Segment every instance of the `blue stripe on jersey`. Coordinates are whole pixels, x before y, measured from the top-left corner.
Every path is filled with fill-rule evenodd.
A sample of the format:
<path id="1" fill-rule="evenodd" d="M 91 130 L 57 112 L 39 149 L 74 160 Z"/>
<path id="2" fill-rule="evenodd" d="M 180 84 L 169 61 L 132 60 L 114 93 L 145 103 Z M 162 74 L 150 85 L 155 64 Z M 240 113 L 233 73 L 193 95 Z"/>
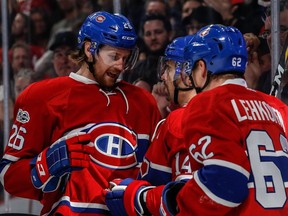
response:
<path id="1" fill-rule="evenodd" d="M 6 165 L 10 164 L 12 161 L 6 159 L 2 159 L 0 163 L 0 173 L 1 173 L 3 169 L 4 169 Z"/>
<path id="2" fill-rule="evenodd" d="M 142 177 L 139 173 L 138 178 L 139 179 L 140 179 L 148 181 L 151 185 L 156 186 L 166 184 L 172 180 L 172 174 L 164 171 L 158 170 L 160 169 L 155 169 L 150 166 L 149 167 L 148 173 L 143 176 Z"/>
<path id="3" fill-rule="evenodd" d="M 150 143 L 148 139 L 140 139 L 138 136 L 137 144 L 136 155 L 138 163 L 140 162 L 140 164 L 143 160 L 145 154 L 148 148 L 149 144 Z"/>
<path id="4" fill-rule="evenodd" d="M 247 185 L 248 179 L 244 174 L 230 168 L 216 165 L 207 165 L 200 169 L 197 173 L 200 181 L 214 196 L 218 197 L 223 200 L 233 203 L 240 203 L 247 197 L 248 193 L 248 189 Z"/>
<path id="5" fill-rule="evenodd" d="M 97 214 L 110 215 L 108 210 L 97 208 L 81 207 L 71 206 L 71 204 L 70 202 L 66 200 L 62 200 L 58 205 L 59 206 L 68 206 L 71 210 L 72 212 L 77 213 L 86 213 Z M 54 208 L 48 215 L 50 216 L 54 215 L 55 211 L 58 208 Z"/>

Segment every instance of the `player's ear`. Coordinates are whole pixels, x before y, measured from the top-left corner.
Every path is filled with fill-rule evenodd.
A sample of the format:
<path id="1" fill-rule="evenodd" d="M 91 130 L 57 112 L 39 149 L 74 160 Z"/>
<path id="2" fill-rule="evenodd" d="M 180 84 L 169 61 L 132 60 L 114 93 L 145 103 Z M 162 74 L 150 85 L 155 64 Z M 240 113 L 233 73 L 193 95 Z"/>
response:
<path id="1" fill-rule="evenodd" d="M 201 87 L 201 88 L 205 85 L 207 78 L 207 70 L 205 62 L 202 60 L 198 60 L 200 61 L 197 61 L 194 73 L 195 74 L 194 79 L 195 84 L 197 87 Z"/>
<path id="2" fill-rule="evenodd" d="M 88 61 L 92 61 L 92 55 L 90 51 L 91 43 L 92 42 L 86 41 L 84 44 L 84 52 L 87 57 Z"/>
<path id="3" fill-rule="evenodd" d="M 205 62 L 203 60 L 199 60 L 197 63 L 199 68 L 200 73 L 202 78 L 206 79 L 207 75 L 207 70 Z"/>

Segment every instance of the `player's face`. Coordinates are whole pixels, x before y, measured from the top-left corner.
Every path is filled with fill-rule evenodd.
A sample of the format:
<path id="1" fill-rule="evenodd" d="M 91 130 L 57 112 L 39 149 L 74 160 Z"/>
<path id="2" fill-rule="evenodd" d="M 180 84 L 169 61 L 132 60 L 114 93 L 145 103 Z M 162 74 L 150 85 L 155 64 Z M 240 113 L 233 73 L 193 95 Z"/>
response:
<path id="1" fill-rule="evenodd" d="M 95 79 L 99 84 L 101 86 L 109 88 L 113 87 L 120 74 L 124 69 L 129 58 L 131 51 L 127 49 L 125 49 L 117 48 L 106 45 L 105 45 L 100 49 L 98 54 L 96 54 L 96 64 L 94 65 L 96 73 L 94 74 L 95 78 Z"/>
<path id="2" fill-rule="evenodd" d="M 169 94 L 169 96 L 168 100 L 170 100 L 173 98 L 174 98 L 175 85 L 178 87 L 183 87 L 183 83 L 180 75 L 175 77 L 176 65 L 175 61 L 169 60 L 167 61 L 165 61 L 162 73 L 161 78 L 164 82 Z"/>

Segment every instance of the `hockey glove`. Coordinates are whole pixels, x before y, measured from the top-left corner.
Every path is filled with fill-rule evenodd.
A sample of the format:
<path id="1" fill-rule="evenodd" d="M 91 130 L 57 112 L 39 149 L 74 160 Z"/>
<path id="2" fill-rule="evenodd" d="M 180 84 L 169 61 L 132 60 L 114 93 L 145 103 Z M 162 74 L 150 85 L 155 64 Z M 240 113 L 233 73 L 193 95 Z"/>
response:
<path id="1" fill-rule="evenodd" d="M 122 180 L 117 179 L 111 182 L 110 183 L 111 189 L 105 192 L 106 194 L 106 204 L 110 211 L 111 215 L 123 216 L 151 215 L 146 206 L 145 199 L 144 201 L 145 192 L 150 189 L 155 187 L 149 185 L 148 181 L 138 180 L 134 180 L 130 178 Z"/>
<path id="2" fill-rule="evenodd" d="M 53 192 L 59 187 L 60 183 L 66 180 L 72 170 L 82 169 L 89 166 L 90 157 L 88 155 L 92 153 L 93 147 L 87 145 L 90 141 L 91 138 L 89 134 L 78 134 L 71 137 L 65 137 L 65 139 L 61 139 L 42 151 L 39 155 L 34 158 L 30 163 L 33 167 L 31 171 L 32 181 L 33 185 L 38 189 L 40 189 L 44 192 Z"/>
<path id="3" fill-rule="evenodd" d="M 172 181 L 174 182 L 169 182 L 164 188 L 162 193 L 160 209 L 160 215 L 163 216 L 169 215 L 173 216 L 177 214 L 178 212 L 176 198 L 178 193 L 185 184 L 185 182 L 181 181 Z"/>

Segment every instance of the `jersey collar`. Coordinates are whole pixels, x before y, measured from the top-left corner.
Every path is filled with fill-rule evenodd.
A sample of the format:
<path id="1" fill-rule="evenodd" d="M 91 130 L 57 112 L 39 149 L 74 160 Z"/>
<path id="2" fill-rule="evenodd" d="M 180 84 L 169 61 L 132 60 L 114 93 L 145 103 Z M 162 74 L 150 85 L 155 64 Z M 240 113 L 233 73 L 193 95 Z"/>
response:
<path id="1" fill-rule="evenodd" d="M 236 78 L 232 79 L 229 79 L 225 81 L 222 85 L 231 84 L 239 85 L 247 88 L 247 84 L 245 80 L 242 78 Z"/>

